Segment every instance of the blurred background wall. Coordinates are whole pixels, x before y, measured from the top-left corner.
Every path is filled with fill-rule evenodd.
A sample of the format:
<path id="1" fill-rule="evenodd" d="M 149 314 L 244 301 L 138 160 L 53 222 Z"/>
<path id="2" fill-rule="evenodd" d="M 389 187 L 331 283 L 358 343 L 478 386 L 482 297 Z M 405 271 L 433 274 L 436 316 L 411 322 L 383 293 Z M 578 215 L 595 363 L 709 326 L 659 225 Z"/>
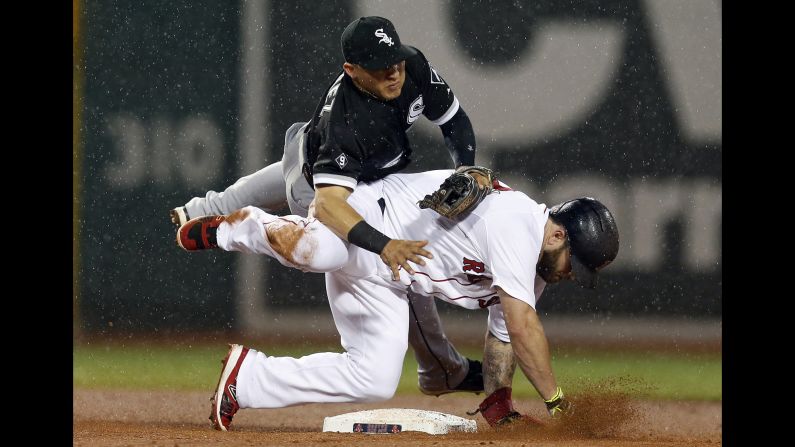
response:
<path id="1" fill-rule="evenodd" d="M 537 1 L 253 1 L 82 1 L 75 2 L 75 218 L 74 283 L 76 329 L 92 334 L 169 331 L 266 331 L 275 314 L 305 312 L 308 319 L 328 314 L 322 275 L 290 271 L 268 258 L 212 251 L 187 254 L 176 246 L 167 211 L 208 190 L 220 191 L 239 178 L 281 158 L 284 132 L 293 122 L 308 120 L 320 96 L 342 68 L 339 34 L 350 21 L 361 15 L 382 15 L 393 20 L 403 42 L 420 48 L 451 87 L 472 120 L 478 139 L 477 163 L 495 168 L 506 183 L 548 206 L 577 195 L 599 197 L 617 216 L 622 245 L 617 259 L 603 274 L 599 289 L 588 293 L 570 283 L 548 288 L 537 307 L 552 317 L 570 315 L 720 319 L 722 287 L 722 138 L 721 3 L 713 0 Z M 410 131 L 416 159 L 412 171 L 453 167 L 437 127 L 422 119 Z M 456 314 L 459 310 L 440 304 L 443 312 Z"/>

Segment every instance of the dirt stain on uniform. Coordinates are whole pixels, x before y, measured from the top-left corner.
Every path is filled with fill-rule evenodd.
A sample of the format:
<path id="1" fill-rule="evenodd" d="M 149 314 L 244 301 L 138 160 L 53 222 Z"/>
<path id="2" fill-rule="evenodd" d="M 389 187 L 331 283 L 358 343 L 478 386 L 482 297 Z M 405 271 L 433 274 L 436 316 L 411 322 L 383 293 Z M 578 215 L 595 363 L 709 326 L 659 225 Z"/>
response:
<path id="1" fill-rule="evenodd" d="M 282 256 L 288 261 L 303 270 L 314 256 L 315 244 L 308 241 L 299 248 L 299 244 L 303 238 L 307 235 L 306 223 L 302 221 L 296 222 L 284 219 L 278 219 L 266 225 L 266 234 L 269 242 L 273 250 Z"/>
<path id="2" fill-rule="evenodd" d="M 234 224 L 242 221 L 250 215 L 250 210 L 244 209 L 240 209 L 230 214 L 226 217 L 226 221 L 230 224 Z"/>

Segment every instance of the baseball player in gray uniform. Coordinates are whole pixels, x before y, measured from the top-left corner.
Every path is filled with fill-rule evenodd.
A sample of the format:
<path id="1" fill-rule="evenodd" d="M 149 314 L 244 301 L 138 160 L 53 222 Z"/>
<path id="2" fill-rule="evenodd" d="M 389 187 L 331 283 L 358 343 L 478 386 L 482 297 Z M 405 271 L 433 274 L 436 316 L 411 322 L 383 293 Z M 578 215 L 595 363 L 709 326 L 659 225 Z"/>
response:
<path id="1" fill-rule="evenodd" d="M 551 415 L 566 411 L 569 404 L 555 380 L 547 340 L 535 309 L 547 284 L 573 279 L 587 287 L 594 287 L 598 272 L 615 259 L 618 251 L 618 230 L 611 212 L 596 199 L 582 197 L 550 208 L 501 183 L 471 211 L 451 220 L 416 204 L 453 172 L 448 169 L 416 174 L 394 174 L 368 184 L 359 184 L 347 202 L 378 231 L 396 240 L 428 240 L 435 257 L 409 271 L 399 268 L 399 280 L 377 254 L 340 239 L 329 228 L 313 217 L 276 216 L 251 206 L 224 216 L 208 216 L 187 221 L 177 232 L 177 244 L 189 251 L 211 248 L 273 256 L 285 265 L 307 271 L 325 271 L 329 302 L 345 353 L 317 353 L 300 358 L 274 357 L 242 345 L 231 345 L 212 402 L 211 420 L 215 428 L 226 431 L 239 408 L 276 408 L 309 403 L 336 402 L 370 402 L 390 399 L 397 387 L 408 342 L 409 314 L 408 289 L 428 300 L 435 298 L 470 309 L 488 309 L 488 334 L 495 342 L 486 344 L 486 357 L 491 345 L 510 348 L 520 367 L 545 402 Z M 487 397 L 477 409 L 492 426 L 522 417 L 512 407 L 510 380 L 486 382 Z"/>
<path id="2" fill-rule="evenodd" d="M 278 210 L 288 203 L 292 214 L 306 216 L 314 199 L 314 215 L 340 238 L 379 255 L 396 274 L 398 267 L 411 270 L 407 261 L 418 262 L 431 255 L 424 247 L 425 241 L 391 240 L 371 226 L 348 205 L 346 198 L 357 186 L 402 170 L 410 163 L 413 150 L 405 133 L 422 115 L 439 126 L 456 167 L 474 164 L 476 145 L 471 123 L 450 87 L 420 51 L 414 47 L 403 45 L 392 23 L 383 17 L 362 17 L 350 23 L 342 34 L 343 71 L 332 81 L 319 101 L 310 121 L 293 124 L 286 132 L 283 159 L 239 180 L 222 192 L 210 191 L 171 211 L 172 221 L 179 225 L 194 217 L 230 213 L 245 206 L 255 206 L 271 211 Z M 409 293 L 412 314 L 410 338 L 418 363 L 419 386 L 424 393 L 434 395 L 455 391 L 483 391 L 481 362 L 461 356 L 444 335 L 434 300 L 418 299 Z"/>

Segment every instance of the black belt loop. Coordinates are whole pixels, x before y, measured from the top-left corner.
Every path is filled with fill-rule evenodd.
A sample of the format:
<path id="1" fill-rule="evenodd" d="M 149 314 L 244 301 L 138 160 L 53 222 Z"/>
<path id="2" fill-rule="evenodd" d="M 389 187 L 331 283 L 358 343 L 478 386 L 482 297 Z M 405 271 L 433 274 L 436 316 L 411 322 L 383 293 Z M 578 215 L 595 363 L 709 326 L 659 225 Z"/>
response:
<path id="1" fill-rule="evenodd" d="M 384 198 L 379 198 L 378 201 L 377 201 L 381 209 L 382 215 L 384 214 L 385 208 L 385 202 Z"/>

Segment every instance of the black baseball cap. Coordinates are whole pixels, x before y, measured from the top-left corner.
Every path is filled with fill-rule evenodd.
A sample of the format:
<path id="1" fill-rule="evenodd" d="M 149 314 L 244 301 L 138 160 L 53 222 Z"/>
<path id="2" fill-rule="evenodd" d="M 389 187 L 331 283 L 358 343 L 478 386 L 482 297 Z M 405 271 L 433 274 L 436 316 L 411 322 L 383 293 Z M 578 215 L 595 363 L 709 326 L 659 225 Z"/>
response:
<path id="1" fill-rule="evenodd" d="M 585 197 L 567 201 L 550 208 L 550 217 L 566 229 L 570 247 L 572 271 L 575 276 L 575 281 L 584 287 L 592 289 L 596 287 L 598 272 L 616 258 L 619 246 L 619 238 L 617 226 L 614 218 L 610 211 L 599 201 L 590 197 Z"/>
<path id="2" fill-rule="evenodd" d="M 346 62 L 358 65 L 371 70 L 384 69 L 418 53 L 415 49 L 402 44 L 392 22 L 385 18 L 376 16 L 369 16 L 356 19 L 348 25 L 343 32 L 341 38 L 342 53 Z"/>

